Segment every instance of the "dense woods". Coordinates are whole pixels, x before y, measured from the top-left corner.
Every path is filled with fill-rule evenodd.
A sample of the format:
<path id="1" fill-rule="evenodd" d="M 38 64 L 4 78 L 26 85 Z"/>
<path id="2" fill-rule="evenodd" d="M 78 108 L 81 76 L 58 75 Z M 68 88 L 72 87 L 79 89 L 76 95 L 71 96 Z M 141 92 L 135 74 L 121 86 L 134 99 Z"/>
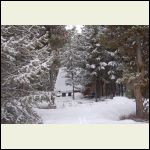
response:
<path id="1" fill-rule="evenodd" d="M 1 104 L 1 119 L 2 123 L 42 123 L 41 118 L 34 112 L 33 107 L 36 106 L 38 101 L 45 101 L 49 103 L 49 108 L 55 105 L 55 96 L 54 89 L 59 69 L 63 67 L 67 74 L 66 76 L 68 79 L 66 84 L 71 85 L 73 93 L 73 99 L 75 99 L 75 89 L 80 89 L 84 96 L 90 98 L 95 98 L 96 102 L 103 100 L 106 98 L 112 98 L 117 95 L 120 96 L 125 96 L 136 100 L 136 116 L 140 118 L 149 118 L 149 26 L 125 26 L 117 25 L 113 26 L 97 25 L 83 25 L 81 33 L 78 33 L 75 27 L 69 30 L 68 31 L 64 25 L 2 25 L 1 28 Z"/>

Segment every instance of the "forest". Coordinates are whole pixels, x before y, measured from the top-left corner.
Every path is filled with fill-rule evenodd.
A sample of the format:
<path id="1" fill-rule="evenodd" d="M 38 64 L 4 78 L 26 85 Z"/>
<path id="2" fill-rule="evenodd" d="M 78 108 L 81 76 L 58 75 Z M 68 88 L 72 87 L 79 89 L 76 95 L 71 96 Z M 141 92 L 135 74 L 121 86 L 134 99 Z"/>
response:
<path id="1" fill-rule="evenodd" d="M 80 93 L 82 95 L 82 99 L 80 99 L 80 104 L 83 101 L 93 102 L 94 106 L 93 109 L 98 110 L 101 108 L 95 106 L 107 102 L 103 109 L 109 105 L 109 109 L 105 108 L 108 112 L 113 106 L 116 110 L 117 102 L 121 103 L 116 99 L 116 105 L 110 105 L 107 99 L 114 100 L 115 102 L 115 97 L 120 97 L 120 102 L 123 97 L 124 99 L 123 107 L 125 106 L 126 102 L 134 100 L 135 108 L 135 113 L 134 111 L 131 117 L 142 120 L 149 120 L 149 26 L 143 25 L 82 25 L 80 33 L 74 25 L 71 29 L 67 29 L 65 25 L 1 25 L 1 124 L 43 124 L 43 119 L 36 110 L 39 103 L 47 103 L 47 108 L 41 111 L 49 111 L 49 116 L 53 115 L 54 111 L 56 111 L 58 106 L 58 97 L 55 88 L 59 72 L 62 68 L 65 73 L 65 78 L 67 78 L 64 84 L 71 86 L 71 100 L 74 105 L 77 101 L 76 93 Z M 65 106 L 65 100 L 69 97 L 63 97 Z M 78 109 L 74 108 L 74 112 L 79 111 Z M 105 118 L 105 112 L 103 117 Z"/>

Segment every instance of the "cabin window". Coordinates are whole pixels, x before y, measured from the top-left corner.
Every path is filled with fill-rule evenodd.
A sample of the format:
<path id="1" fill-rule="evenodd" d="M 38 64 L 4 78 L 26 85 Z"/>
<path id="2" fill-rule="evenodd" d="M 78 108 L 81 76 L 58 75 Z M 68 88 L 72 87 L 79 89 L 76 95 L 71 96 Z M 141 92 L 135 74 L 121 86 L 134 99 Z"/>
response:
<path id="1" fill-rule="evenodd" d="M 69 91 L 68 96 L 71 96 L 71 92 L 70 93 Z"/>
<path id="2" fill-rule="evenodd" d="M 66 97 L 66 93 L 62 93 L 62 97 Z"/>

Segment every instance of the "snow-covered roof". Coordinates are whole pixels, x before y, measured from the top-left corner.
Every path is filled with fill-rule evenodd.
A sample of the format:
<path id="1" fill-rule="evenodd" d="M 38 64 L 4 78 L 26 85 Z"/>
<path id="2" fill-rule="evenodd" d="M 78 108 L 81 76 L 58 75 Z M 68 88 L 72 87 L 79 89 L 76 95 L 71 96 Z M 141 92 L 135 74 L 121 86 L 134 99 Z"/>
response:
<path id="1" fill-rule="evenodd" d="M 72 86 L 64 84 L 66 83 L 64 82 L 68 79 L 65 77 L 66 74 L 63 69 L 64 68 L 60 68 L 59 71 L 56 82 L 55 87 L 55 91 L 61 91 L 65 92 L 72 91 Z"/>

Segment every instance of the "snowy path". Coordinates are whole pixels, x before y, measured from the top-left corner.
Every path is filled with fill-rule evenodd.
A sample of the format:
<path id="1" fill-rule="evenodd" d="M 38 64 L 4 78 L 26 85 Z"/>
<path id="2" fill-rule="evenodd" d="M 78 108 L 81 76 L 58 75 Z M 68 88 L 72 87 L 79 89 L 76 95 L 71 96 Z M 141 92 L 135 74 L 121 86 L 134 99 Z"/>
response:
<path id="1" fill-rule="evenodd" d="M 78 96 L 75 100 L 72 100 L 71 97 L 59 97 L 56 99 L 56 103 L 57 109 L 35 109 L 40 116 L 42 117 L 44 125 L 45 124 L 90 124 L 109 123 L 138 123 L 132 120 L 120 120 L 120 117 L 129 115 L 135 113 L 135 103 L 133 100 L 125 98 L 126 97 L 116 97 L 113 99 L 107 99 L 106 101 L 100 102 L 96 102 L 89 100 L 82 99 Z"/>

